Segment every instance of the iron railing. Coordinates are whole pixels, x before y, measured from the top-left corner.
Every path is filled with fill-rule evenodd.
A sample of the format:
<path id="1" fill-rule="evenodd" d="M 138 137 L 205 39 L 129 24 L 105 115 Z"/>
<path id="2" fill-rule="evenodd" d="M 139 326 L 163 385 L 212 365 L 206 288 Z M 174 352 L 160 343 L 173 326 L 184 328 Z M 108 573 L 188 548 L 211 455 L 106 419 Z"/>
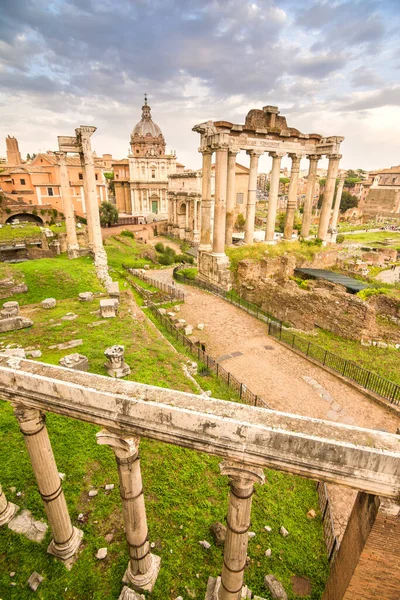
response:
<path id="1" fill-rule="evenodd" d="M 259 319 L 268 324 L 268 334 L 274 337 L 289 347 L 301 353 L 358 385 L 362 388 L 375 394 L 395 405 L 400 405 L 400 386 L 393 382 L 379 375 L 360 366 L 354 362 L 343 358 L 298 335 L 294 334 L 285 327 L 282 321 L 278 319 L 271 314 L 243 298 L 234 291 L 226 291 L 210 283 L 195 279 L 188 278 L 178 271 L 183 267 L 174 267 L 173 277 L 179 282 L 195 286 L 213 293 L 221 297 Z"/>

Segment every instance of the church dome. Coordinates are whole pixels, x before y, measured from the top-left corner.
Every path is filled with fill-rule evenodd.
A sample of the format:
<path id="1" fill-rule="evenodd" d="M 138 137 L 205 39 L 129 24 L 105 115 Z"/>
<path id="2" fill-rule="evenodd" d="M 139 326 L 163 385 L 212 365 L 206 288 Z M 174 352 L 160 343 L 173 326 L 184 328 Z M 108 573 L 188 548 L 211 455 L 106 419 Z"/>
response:
<path id="1" fill-rule="evenodd" d="M 132 137 L 136 136 L 144 137 L 148 135 L 154 138 L 163 137 L 162 132 L 160 128 L 157 124 L 153 122 L 151 115 L 151 111 L 150 107 L 147 103 L 147 97 L 145 97 L 145 103 L 142 109 L 142 117 L 140 121 L 136 124 L 133 130 L 131 135 Z"/>

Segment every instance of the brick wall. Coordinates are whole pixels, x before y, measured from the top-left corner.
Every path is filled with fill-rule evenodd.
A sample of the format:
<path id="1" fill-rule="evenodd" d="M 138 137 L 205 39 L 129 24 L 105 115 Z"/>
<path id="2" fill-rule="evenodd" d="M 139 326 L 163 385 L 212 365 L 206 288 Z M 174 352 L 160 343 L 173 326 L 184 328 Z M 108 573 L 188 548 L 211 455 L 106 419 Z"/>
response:
<path id="1" fill-rule="evenodd" d="M 400 506 L 394 502 L 386 500 L 381 500 L 376 496 L 359 492 L 357 496 L 338 554 L 332 566 L 330 576 L 321 600 L 399 600 L 400 596 Z"/>

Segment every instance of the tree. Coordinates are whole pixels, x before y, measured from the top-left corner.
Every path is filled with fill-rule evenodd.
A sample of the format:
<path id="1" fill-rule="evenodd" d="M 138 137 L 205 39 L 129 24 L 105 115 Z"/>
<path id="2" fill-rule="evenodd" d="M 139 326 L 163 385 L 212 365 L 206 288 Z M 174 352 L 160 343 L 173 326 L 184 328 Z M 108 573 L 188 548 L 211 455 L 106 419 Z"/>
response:
<path id="1" fill-rule="evenodd" d="M 346 191 L 343 191 L 342 194 L 340 206 L 340 212 L 344 213 L 344 212 L 350 208 L 357 207 L 359 202 L 359 199 L 354 195 Z"/>
<path id="2" fill-rule="evenodd" d="M 100 209 L 100 222 L 102 227 L 108 227 L 118 222 L 118 211 L 114 205 L 108 202 L 102 202 Z"/>
<path id="3" fill-rule="evenodd" d="M 104 172 L 104 176 L 107 181 L 109 190 L 112 195 L 114 196 L 115 194 L 115 187 L 114 176 L 114 172 Z"/>
<path id="4" fill-rule="evenodd" d="M 246 219 L 245 219 L 243 214 L 241 213 L 239 213 L 236 220 L 235 224 L 235 228 L 239 230 L 239 231 L 243 231 L 244 227 L 245 227 Z"/>

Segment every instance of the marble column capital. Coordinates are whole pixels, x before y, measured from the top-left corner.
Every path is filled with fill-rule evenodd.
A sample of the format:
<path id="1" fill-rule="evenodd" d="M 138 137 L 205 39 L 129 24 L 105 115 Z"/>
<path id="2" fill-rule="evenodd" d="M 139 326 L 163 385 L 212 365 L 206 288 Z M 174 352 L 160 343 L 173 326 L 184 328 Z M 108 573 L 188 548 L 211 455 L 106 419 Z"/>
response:
<path id="1" fill-rule="evenodd" d="M 321 156 L 316 154 L 309 154 L 311 155 L 307 155 L 307 159 L 311 162 L 318 162 L 321 158 Z"/>
<path id="2" fill-rule="evenodd" d="M 53 153 L 58 157 L 58 161 L 61 166 L 66 166 L 66 164 L 67 152 L 63 151 L 57 151 Z"/>
<path id="3" fill-rule="evenodd" d="M 125 436 L 119 433 L 114 433 L 104 429 L 96 434 L 96 440 L 99 445 L 107 445 L 111 447 L 118 458 L 122 459 L 126 459 L 137 456 L 139 452 L 140 436 Z"/>
<path id="4" fill-rule="evenodd" d="M 288 153 L 288 155 L 291 159 L 293 164 L 294 163 L 300 163 L 300 161 L 303 156 L 302 154 L 294 153 Z"/>
<path id="5" fill-rule="evenodd" d="M 197 150 L 204 155 L 208 155 L 213 154 L 214 150 L 210 148 L 201 148 L 201 147 Z"/>
<path id="6" fill-rule="evenodd" d="M 265 484 L 265 477 L 263 469 L 234 461 L 223 460 L 219 466 L 221 474 L 228 476 L 231 482 L 237 487 L 247 487 L 252 486 L 254 483 Z"/>
<path id="7" fill-rule="evenodd" d="M 342 156 L 341 154 L 334 154 L 330 155 L 327 155 L 327 158 L 330 160 L 328 161 L 335 160 L 339 160 L 343 157 Z"/>
<path id="8" fill-rule="evenodd" d="M 230 146 L 228 150 L 229 155 L 235 155 L 235 156 L 240 152 L 241 148 L 237 146 Z"/>
<path id="9" fill-rule="evenodd" d="M 276 151 L 270 151 L 272 152 L 268 152 L 268 155 L 273 158 L 282 158 L 287 155 L 287 152 L 281 151 L 280 152 Z"/>
<path id="10" fill-rule="evenodd" d="M 75 129 L 75 131 L 77 138 L 87 139 L 90 138 L 97 129 L 95 126 L 79 126 L 81 127 Z"/>
<path id="11" fill-rule="evenodd" d="M 263 149 L 249 149 L 251 150 L 246 150 L 246 154 L 252 157 L 253 156 L 259 157 L 265 153 L 265 150 Z"/>
<path id="12" fill-rule="evenodd" d="M 22 404 L 16 403 L 14 406 L 14 414 L 20 424 L 23 425 L 23 432 L 21 426 L 21 431 L 26 435 L 34 435 L 39 432 L 43 429 L 45 425 L 46 417 L 44 413 L 37 409 L 28 407 Z"/>
<path id="13" fill-rule="evenodd" d="M 212 150 L 216 152 L 228 152 L 229 149 L 229 145 L 224 143 L 218 143 L 212 146 Z"/>

